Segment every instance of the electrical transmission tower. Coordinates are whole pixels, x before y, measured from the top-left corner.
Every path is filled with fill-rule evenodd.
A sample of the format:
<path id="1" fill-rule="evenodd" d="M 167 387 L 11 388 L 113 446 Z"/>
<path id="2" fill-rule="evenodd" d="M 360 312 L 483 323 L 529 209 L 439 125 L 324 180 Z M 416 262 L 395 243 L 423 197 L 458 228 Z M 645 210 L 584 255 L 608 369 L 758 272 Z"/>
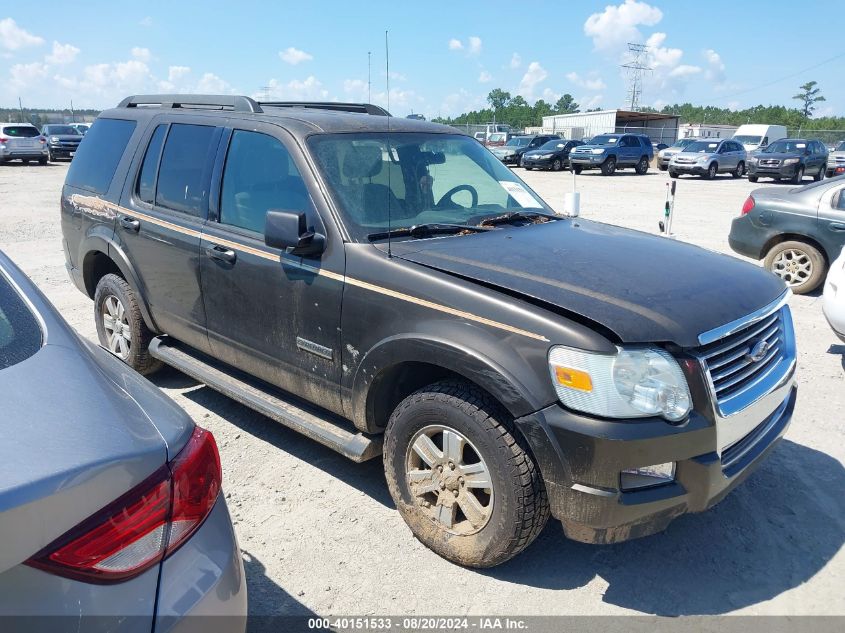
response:
<path id="1" fill-rule="evenodd" d="M 642 83 L 644 73 L 653 70 L 645 64 L 646 55 L 649 49 L 647 45 L 632 43 L 628 43 L 628 48 L 630 61 L 621 67 L 626 69 L 628 77 L 628 86 L 627 97 L 629 101 L 631 111 L 638 111 L 640 107 L 640 100 L 642 92 Z"/>

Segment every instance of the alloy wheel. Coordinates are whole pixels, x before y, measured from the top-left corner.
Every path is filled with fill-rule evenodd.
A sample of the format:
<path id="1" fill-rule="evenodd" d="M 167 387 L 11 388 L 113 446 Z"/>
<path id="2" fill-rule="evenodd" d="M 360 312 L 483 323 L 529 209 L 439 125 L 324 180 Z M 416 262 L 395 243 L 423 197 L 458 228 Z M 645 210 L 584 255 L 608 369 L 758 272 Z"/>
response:
<path id="1" fill-rule="evenodd" d="M 121 301 L 114 295 L 107 295 L 103 301 L 101 309 L 101 314 L 109 351 L 125 361 L 128 359 L 131 347 L 131 329 L 128 319 L 128 315 Z"/>
<path id="2" fill-rule="evenodd" d="M 419 430 L 410 443 L 406 459 L 406 473 L 407 483 L 417 505 L 436 525 L 451 533 L 464 536 L 478 532 L 487 524 L 492 514 L 494 501 L 491 474 L 484 460 L 471 442 L 459 432 L 446 426 L 431 425 Z"/>
<path id="3" fill-rule="evenodd" d="M 784 280 L 788 286 L 792 287 L 800 285 L 806 282 L 813 274 L 813 263 L 809 256 L 804 252 L 797 249 L 789 249 L 778 254 L 773 263 L 773 272 Z"/>

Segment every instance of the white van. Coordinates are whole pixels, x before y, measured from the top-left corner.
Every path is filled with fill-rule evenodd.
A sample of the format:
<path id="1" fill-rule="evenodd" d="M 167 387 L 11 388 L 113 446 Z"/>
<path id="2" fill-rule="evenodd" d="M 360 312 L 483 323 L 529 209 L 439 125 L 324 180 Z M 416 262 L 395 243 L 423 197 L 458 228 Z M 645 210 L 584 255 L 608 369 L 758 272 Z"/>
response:
<path id="1" fill-rule="evenodd" d="M 756 150 L 765 148 L 767 145 L 776 140 L 787 137 L 787 130 L 785 126 L 777 125 L 755 124 L 744 124 L 739 127 L 732 138 L 736 141 L 740 142 L 745 148 L 748 153 Z"/>

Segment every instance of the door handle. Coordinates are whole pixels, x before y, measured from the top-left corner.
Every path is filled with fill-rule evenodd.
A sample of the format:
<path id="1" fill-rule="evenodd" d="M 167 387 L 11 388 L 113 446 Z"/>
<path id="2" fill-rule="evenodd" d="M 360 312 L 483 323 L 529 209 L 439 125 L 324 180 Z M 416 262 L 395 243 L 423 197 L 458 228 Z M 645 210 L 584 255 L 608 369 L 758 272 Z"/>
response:
<path id="1" fill-rule="evenodd" d="M 835 232 L 845 232 L 845 224 L 841 223 L 832 223 L 829 225 L 829 229 Z"/>
<path id="2" fill-rule="evenodd" d="M 122 216 L 119 221 L 121 226 L 125 229 L 130 231 L 137 232 L 140 227 L 140 221 L 134 218 L 127 216 Z"/>
<path id="3" fill-rule="evenodd" d="M 213 244 L 205 248 L 207 256 L 213 259 L 227 263 L 234 264 L 237 258 L 237 253 L 233 250 L 217 244 Z"/>

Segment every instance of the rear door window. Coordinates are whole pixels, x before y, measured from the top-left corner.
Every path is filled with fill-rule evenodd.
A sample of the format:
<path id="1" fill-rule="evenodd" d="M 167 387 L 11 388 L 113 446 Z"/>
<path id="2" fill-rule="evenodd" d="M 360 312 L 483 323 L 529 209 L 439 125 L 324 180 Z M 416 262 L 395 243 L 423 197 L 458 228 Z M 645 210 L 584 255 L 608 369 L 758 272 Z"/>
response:
<path id="1" fill-rule="evenodd" d="M 305 211 L 308 203 L 308 196 L 305 184 L 288 151 L 279 140 L 266 134 L 243 130 L 235 130 L 232 136 L 223 173 L 220 209 L 220 223 L 260 233 L 264 233 L 267 210 Z"/>
<path id="2" fill-rule="evenodd" d="M 167 124 L 160 124 L 156 128 L 151 138 L 146 151 L 138 180 L 136 192 L 140 200 L 148 204 L 153 204 L 155 199 L 155 188 L 158 164 L 164 139 L 167 129 Z"/>
<path id="3" fill-rule="evenodd" d="M 65 184 L 101 194 L 107 191 L 121 158 L 136 127 L 136 121 L 116 119 L 98 119 L 97 124 L 85 135 L 69 168 Z"/>
<path id="4" fill-rule="evenodd" d="M 42 344 L 42 332 L 37 320 L 16 291 L 0 272 L 0 371 L 21 362 L 35 354 L 40 348 Z"/>
<path id="5" fill-rule="evenodd" d="M 210 170 L 210 155 L 215 128 L 211 126 L 184 124 L 173 124 L 167 137 L 162 155 L 158 176 L 155 199 L 157 205 L 194 216 L 200 216 L 207 198 L 208 174 Z"/>

